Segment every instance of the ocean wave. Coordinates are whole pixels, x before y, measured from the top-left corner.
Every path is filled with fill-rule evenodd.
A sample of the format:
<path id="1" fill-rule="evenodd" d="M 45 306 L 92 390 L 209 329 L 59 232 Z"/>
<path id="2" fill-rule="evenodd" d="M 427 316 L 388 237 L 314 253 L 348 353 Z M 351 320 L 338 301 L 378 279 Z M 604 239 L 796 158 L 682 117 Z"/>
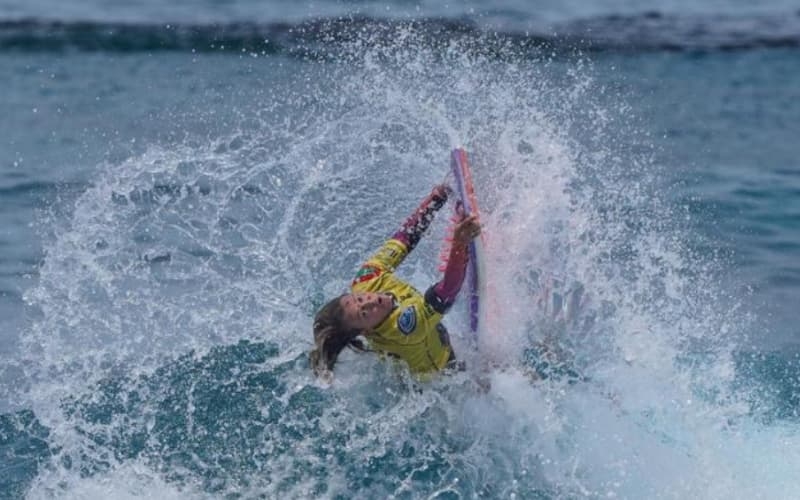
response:
<path id="1" fill-rule="evenodd" d="M 464 471 L 471 470 L 469 447 L 477 438 L 473 435 L 442 431 L 447 421 L 440 409 L 424 405 L 422 394 L 411 390 L 407 380 L 384 378 L 383 391 L 366 399 L 350 398 L 344 410 L 331 410 L 338 397 L 337 392 L 306 383 L 287 383 L 287 377 L 308 376 L 306 355 L 288 356 L 269 343 L 242 341 L 236 344 L 216 347 L 204 355 L 192 352 L 165 364 L 149 375 L 108 377 L 100 381 L 86 393 L 66 395 L 60 403 L 67 419 L 57 430 L 45 427 L 31 409 L 0 415 L 0 470 L 8 471 L 0 485 L 12 494 L 27 491 L 35 477 L 54 462 L 69 470 L 80 470 L 80 477 L 69 477 L 71 481 L 106 475 L 119 462 L 138 461 L 159 470 L 168 470 L 166 480 L 179 485 L 194 484 L 211 497 L 260 498 L 340 497 L 343 489 L 351 499 L 385 497 L 398 490 L 415 494 L 430 487 L 445 488 L 452 484 L 485 496 L 495 486 L 471 479 Z M 545 492 L 536 475 L 526 473 L 515 486 L 527 493 Z M 367 432 L 371 417 L 379 420 L 386 435 L 374 437 Z M 78 450 L 56 444 L 65 435 L 84 443 Z M 57 490 L 64 495 L 71 485 L 62 481 Z M 450 397 L 458 397 L 459 388 L 451 384 Z M 491 450 L 504 448 L 502 441 L 490 446 Z M 349 480 L 342 484 L 340 469 Z M 411 429 L 405 436 L 397 431 Z M 542 493 L 536 498 L 553 498 Z M 367 417 L 353 417 L 362 411 Z M 392 416 L 405 410 L 404 416 Z"/>
<path id="2" fill-rule="evenodd" d="M 45 463 L 53 453 L 48 441 L 50 431 L 42 425 L 31 409 L 27 409 L 14 413 L 0 414 L 0 475 L 0 498 L 22 498 L 30 482 L 36 475 L 40 466 Z"/>
<path id="3" fill-rule="evenodd" d="M 0 415 L 0 498 L 16 498 L 29 489 L 33 480 L 55 462 L 82 472 L 71 481 L 106 474 L 113 466 L 109 455 L 120 461 L 139 460 L 157 469 L 174 468 L 166 477 L 177 484 L 195 483 L 207 494 L 219 496 L 228 489 L 253 493 L 260 497 L 335 494 L 339 488 L 337 468 L 346 469 L 348 493 L 356 498 L 384 495 L 399 488 L 409 490 L 456 484 L 463 489 L 491 496 L 493 485 L 469 479 L 463 471 L 487 466 L 470 462 L 476 458 L 465 452 L 480 436 L 442 431 L 430 414 L 436 410 L 423 407 L 388 422 L 385 415 L 406 409 L 409 402 L 422 400 L 401 379 L 383 379 L 387 389 L 360 402 L 350 404 L 354 407 L 330 411 L 338 393 L 309 384 L 286 383 L 289 376 L 307 372 L 305 355 L 289 356 L 270 343 L 244 341 L 214 348 L 202 356 L 193 351 L 163 365 L 149 375 L 108 377 L 84 393 L 66 394 L 60 402 L 67 418 L 60 429 L 47 428 L 30 408 Z M 762 432 L 778 432 L 783 423 L 797 422 L 800 399 L 796 382 L 800 376 L 800 352 L 738 352 L 736 357 L 736 388 L 749 408 L 749 418 L 762 424 Z M 407 426 L 415 431 L 404 435 L 388 434 L 382 446 L 365 436 L 365 424 L 373 417 L 389 430 Z M 552 498 L 556 496 L 535 474 L 524 474 L 515 486 L 537 498 Z M 85 442 L 79 451 L 59 446 L 59 434 L 66 433 Z M 502 439 L 483 444 L 489 454 L 504 452 Z M 454 380 L 442 397 L 454 397 L 460 390 Z M 731 428 L 746 426 L 745 419 L 727 421 Z M 350 412 L 357 410 L 364 415 L 356 419 Z M 366 474 L 363 456 L 369 456 Z"/>
<path id="4" fill-rule="evenodd" d="M 545 49 L 549 51 L 645 52 L 656 51 L 724 51 L 766 48 L 800 48 L 800 12 L 789 15 L 730 16 L 714 15 L 697 15 L 689 16 L 647 12 L 634 15 L 608 15 L 571 21 L 533 31 L 497 30 L 481 26 L 470 18 L 426 18 L 411 20 L 390 20 L 359 16 L 275 23 L 233 22 L 202 24 L 172 23 L 166 24 L 93 21 L 67 21 L 32 18 L 0 21 L 0 50 L 34 52 L 63 51 L 151 52 L 158 51 L 180 51 L 272 54 L 285 53 L 306 56 L 331 56 L 344 43 L 361 40 L 377 43 L 395 38 L 398 32 L 412 30 L 425 36 L 431 44 L 446 47 L 453 41 L 481 41 L 481 46 L 518 49 L 515 53 Z"/>
<path id="5" fill-rule="evenodd" d="M 0 185 L 0 197 L 5 198 L 14 196 L 31 195 L 39 195 L 52 192 L 59 188 L 62 184 L 53 182 L 33 181 L 24 181 L 12 185 L 6 186 Z"/>

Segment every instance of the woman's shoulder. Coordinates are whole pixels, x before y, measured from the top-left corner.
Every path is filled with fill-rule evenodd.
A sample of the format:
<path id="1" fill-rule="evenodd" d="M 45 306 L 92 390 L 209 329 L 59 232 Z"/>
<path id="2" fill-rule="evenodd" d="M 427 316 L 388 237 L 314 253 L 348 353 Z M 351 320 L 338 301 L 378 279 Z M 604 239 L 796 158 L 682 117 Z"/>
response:
<path id="1" fill-rule="evenodd" d="M 352 292 L 359 293 L 368 292 L 372 292 L 376 293 L 380 292 L 393 294 L 400 303 L 411 297 L 417 295 L 422 296 L 415 288 L 405 281 L 396 276 L 393 272 L 372 267 L 365 265 L 358 272 L 351 285 Z"/>

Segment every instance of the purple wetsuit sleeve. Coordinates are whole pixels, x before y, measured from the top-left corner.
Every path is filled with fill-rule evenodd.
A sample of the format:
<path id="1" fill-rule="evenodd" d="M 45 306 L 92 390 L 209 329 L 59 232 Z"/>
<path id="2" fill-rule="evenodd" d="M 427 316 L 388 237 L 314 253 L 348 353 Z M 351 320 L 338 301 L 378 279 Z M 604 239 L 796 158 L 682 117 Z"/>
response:
<path id="1" fill-rule="evenodd" d="M 432 221 L 436 212 L 445 204 L 448 198 L 436 194 L 432 194 L 425 198 L 418 208 L 403 222 L 401 228 L 391 237 L 405 244 L 409 252 L 413 250 Z"/>
<path id="2" fill-rule="evenodd" d="M 468 254 L 466 244 L 454 242 L 452 246 L 445 270 L 443 279 L 438 282 L 427 291 L 425 295 L 425 300 L 439 313 L 444 314 L 452 305 L 463 284 L 465 278 L 468 260 Z"/>

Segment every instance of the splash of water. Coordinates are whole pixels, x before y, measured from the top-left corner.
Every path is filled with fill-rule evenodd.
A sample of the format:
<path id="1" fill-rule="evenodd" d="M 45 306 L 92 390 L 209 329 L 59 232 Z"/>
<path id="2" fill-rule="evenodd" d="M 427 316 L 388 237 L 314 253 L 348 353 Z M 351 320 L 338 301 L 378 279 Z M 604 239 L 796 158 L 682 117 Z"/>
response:
<path id="1" fill-rule="evenodd" d="M 724 294 L 714 287 L 722 262 L 692 252 L 680 225 L 684 214 L 656 191 L 659 167 L 629 145 L 642 139 L 623 100 L 592 78 L 594 67 L 580 57 L 566 61 L 515 57 L 513 47 L 489 54 L 469 42 L 431 49 L 410 29 L 373 44 L 368 35 L 351 43 L 347 57 L 301 68 L 237 133 L 217 139 L 151 147 L 142 157 L 100 167 L 94 183 L 70 206 L 68 219 L 47 218 L 53 232 L 38 285 L 25 298 L 42 312 L 25 339 L 32 407 L 49 431 L 55 457 L 34 483 L 31 496 L 92 496 L 112 483 L 124 485 L 113 495 L 259 496 L 463 496 L 683 498 L 779 497 L 796 486 L 776 463 L 798 464 L 796 428 L 761 427 L 748 416 L 749 407 L 729 388 L 735 376 L 732 357 L 745 315 L 720 307 Z M 402 374 L 373 358 L 344 355 L 333 388 L 318 388 L 305 366 L 311 315 L 323 299 L 345 289 L 351 271 L 446 172 L 448 150 L 457 144 L 469 148 L 485 218 L 491 279 L 504 342 L 496 347 L 506 367 L 491 373 L 492 392 L 476 394 L 468 373 L 435 382 L 419 394 Z M 535 305 L 546 275 L 581 284 L 588 296 L 578 322 L 555 321 Z M 578 378 L 551 377 L 532 385 L 521 353 L 544 342 Z M 401 270 L 420 288 L 435 280 L 437 245 L 426 240 Z M 455 311 L 448 321 L 455 332 L 466 326 Z M 445 231 L 439 223 L 427 239 L 434 241 Z M 457 334 L 455 347 L 471 357 Z"/>

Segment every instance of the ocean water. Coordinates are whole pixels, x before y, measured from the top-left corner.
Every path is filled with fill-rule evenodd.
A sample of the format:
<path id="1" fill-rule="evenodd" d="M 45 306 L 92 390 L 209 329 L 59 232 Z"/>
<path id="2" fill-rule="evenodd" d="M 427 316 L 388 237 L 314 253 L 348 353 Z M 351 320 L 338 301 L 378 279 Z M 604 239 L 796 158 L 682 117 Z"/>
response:
<path id="1" fill-rule="evenodd" d="M 800 336 L 797 307 L 800 278 L 800 14 L 795 2 L 669 1 L 656 8 L 640 2 L 316 2 L 70 2 L 0 0 L 0 364 L 0 498 L 287 498 L 792 499 L 800 497 Z M 355 268 L 447 173 L 450 148 L 468 149 L 482 207 L 491 290 L 492 340 L 479 355 L 469 343 L 463 302 L 445 319 L 468 372 L 418 385 L 399 369 L 369 356 L 345 353 L 330 387 L 313 380 L 307 365 L 313 313 L 326 298 L 344 291 Z M 421 289 L 437 279 L 438 256 L 448 217 L 443 213 L 399 272 Z M 569 322 L 552 314 L 558 292 L 584 290 L 579 310 Z M 477 388 L 476 376 L 490 380 L 488 393 Z M 496 368 L 480 368 L 488 355 Z M 557 355 L 542 354 L 544 341 Z"/>

